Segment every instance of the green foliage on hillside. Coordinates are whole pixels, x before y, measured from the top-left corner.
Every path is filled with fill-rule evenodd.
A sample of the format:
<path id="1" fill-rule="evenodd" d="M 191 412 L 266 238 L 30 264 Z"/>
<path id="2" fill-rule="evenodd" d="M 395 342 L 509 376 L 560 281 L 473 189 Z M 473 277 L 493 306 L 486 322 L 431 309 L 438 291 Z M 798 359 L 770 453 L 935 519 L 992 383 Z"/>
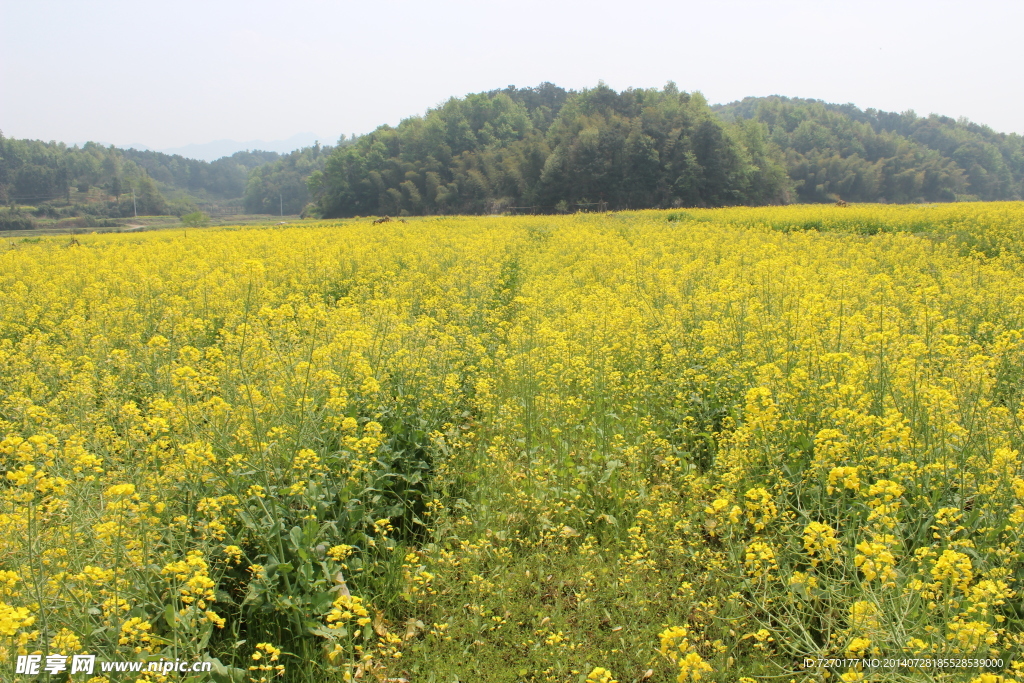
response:
<path id="1" fill-rule="evenodd" d="M 328 146 L 322 146 L 318 143 L 313 146 L 294 151 L 270 163 L 253 169 L 249 175 L 244 195 L 244 208 L 246 213 L 288 214 L 292 215 L 302 213 L 309 202 L 309 191 L 306 184 L 311 175 L 320 172 L 333 148 Z"/>
<path id="2" fill-rule="evenodd" d="M 17 202 L 25 204 L 33 204 L 52 199 L 66 198 L 70 191 L 73 171 L 67 157 L 67 148 L 62 144 L 37 141 L 5 139 L 0 133 L 0 201 L 6 203 Z"/>
<path id="3" fill-rule="evenodd" d="M 0 203 L 10 205 L 32 205 L 36 217 L 60 218 L 84 215 L 115 217 L 142 215 L 182 214 L 197 210 L 197 205 L 224 200 L 240 199 L 245 191 L 251 169 L 275 161 L 279 155 L 274 152 L 241 152 L 212 162 L 208 162 L 155 152 L 107 147 L 90 142 L 78 147 L 61 143 L 4 138 L 0 133 Z"/>
<path id="4" fill-rule="evenodd" d="M 229 156 L 209 162 L 156 152 L 129 149 L 120 151 L 122 155 L 146 170 L 153 179 L 167 186 L 182 190 L 199 199 L 229 199 L 242 197 L 247 185 L 250 171 L 278 159 L 279 153 L 262 151 L 241 151 Z"/>
<path id="5" fill-rule="evenodd" d="M 454 98 L 423 116 L 403 120 L 397 127 L 383 126 L 349 147 L 333 152 L 322 174 L 312 176 L 309 183 L 324 216 L 441 213 L 479 213 L 511 209 L 546 212 L 575 207 L 640 208 L 656 206 L 713 206 L 744 203 L 782 203 L 789 199 L 789 183 L 782 166 L 781 152 L 771 147 L 765 126 L 754 122 L 727 124 L 716 118 L 702 96 L 678 91 L 673 83 L 663 89 L 614 91 L 603 84 L 576 94 L 545 83 L 537 88 L 509 89 Z"/>
<path id="6" fill-rule="evenodd" d="M 923 117 L 782 97 L 754 98 L 710 108 L 699 93 L 679 92 L 673 83 L 660 90 L 631 89 L 618 93 L 603 85 L 577 93 L 546 83 L 537 88 L 509 88 L 455 98 L 421 116 L 404 120 L 396 127 L 384 126 L 330 157 L 322 174 L 311 174 L 309 185 L 323 216 L 444 213 L 541 212 L 602 208 L 632 208 L 847 201 L 900 202 L 1019 199 L 1024 195 L 1024 140 L 1019 135 L 997 133 L 985 126 L 935 115 Z"/>
<path id="7" fill-rule="evenodd" d="M 63 218 L 72 215 L 126 216 L 135 214 L 163 214 L 173 209 L 158 185 L 144 168 L 125 156 L 124 150 L 88 143 L 80 147 L 59 143 L 4 138 L 0 133 L 0 202 L 10 205 L 32 205 L 37 217 Z"/>
<path id="8" fill-rule="evenodd" d="M 957 199 L 1008 200 L 1024 198 L 1024 139 L 1020 135 L 996 133 L 989 127 L 933 114 L 923 118 L 912 112 L 894 113 L 810 100 L 776 97 L 754 98 L 715 107 L 716 113 L 727 121 L 756 121 L 768 126 L 772 142 L 786 151 L 786 170 L 795 183 L 797 201 L 818 202 L 840 198 L 850 201 L 887 201 L 892 202 L 951 201 Z"/>

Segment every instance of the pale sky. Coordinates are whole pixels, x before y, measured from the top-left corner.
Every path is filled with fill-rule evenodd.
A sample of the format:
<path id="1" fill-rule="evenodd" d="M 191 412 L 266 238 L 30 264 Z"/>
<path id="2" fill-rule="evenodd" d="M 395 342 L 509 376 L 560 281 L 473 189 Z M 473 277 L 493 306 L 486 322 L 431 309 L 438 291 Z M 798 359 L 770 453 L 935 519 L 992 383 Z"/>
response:
<path id="1" fill-rule="evenodd" d="M 774 93 L 897 111 L 964 116 L 1000 131 L 1024 133 L 1024 91 L 1022 87 L 1024 3 L 976 0 L 972 2 L 875 0 L 689 1 L 434 0 L 377 2 L 224 0 L 158 2 L 142 0 L 0 0 L 0 128 L 5 136 L 74 142 L 97 140 L 120 145 L 139 143 L 157 149 L 226 138 L 276 140 L 309 130 L 331 143 L 341 134 L 362 133 L 425 111 L 451 97 L 513 85 L 524 87 L 549 81 L 566 88 L 594 87 L 601 79 L 614 88 L 661 87 L 671 79 L 683 90 L 702 92 L 712 104 Z"/>

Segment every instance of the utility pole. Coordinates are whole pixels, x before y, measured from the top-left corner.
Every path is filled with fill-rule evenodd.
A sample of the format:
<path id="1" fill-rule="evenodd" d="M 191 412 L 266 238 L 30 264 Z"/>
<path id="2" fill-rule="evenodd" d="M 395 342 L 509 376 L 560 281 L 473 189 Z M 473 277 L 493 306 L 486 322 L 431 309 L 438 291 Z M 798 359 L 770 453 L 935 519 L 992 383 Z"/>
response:
<path id="1" fill-rule="evenodd" d="M 133 208 L 135 217 L 137 218 L 137 207 L 135 195 L 134 188 L 132 189 L 133 203 Z"/>
<path id="2" fill-rule="evenodd" d="M 283 216 L 283 193 L 279 194 L 280 208 L 280 214 L 282 218 Z"/>

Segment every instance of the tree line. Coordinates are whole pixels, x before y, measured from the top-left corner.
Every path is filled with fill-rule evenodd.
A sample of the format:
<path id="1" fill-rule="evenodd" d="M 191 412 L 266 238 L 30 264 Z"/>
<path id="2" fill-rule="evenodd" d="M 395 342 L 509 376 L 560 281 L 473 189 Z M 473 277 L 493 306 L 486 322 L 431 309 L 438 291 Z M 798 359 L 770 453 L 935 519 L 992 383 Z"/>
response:
<path id="1" fill-rule="evenodd" d="M 248 213 L 320 215 L 324 217 L 509 212 L 547 213 L 579 210 L 847 201 L 900 202 L 1021 199 L 1024 195 L 1024 138 L 961 119 L 879 111 L 812 100 L 772 96 L 710 106 L 701 94 L 682 92 L 671 82 L 663 88 L 616 91 L 603 84 L 576 92 L 545 83 L 533 88 L 506 88 L 454 98 L 420 115 L 331 146 L 316 145 L 286 154 L 248 150 L 210 162 L 161 153 L 87 143 L 81 146 L 0 137 L 0 204 L 33 206 L 36 216 L 184 214 L 218 201 Z"/>

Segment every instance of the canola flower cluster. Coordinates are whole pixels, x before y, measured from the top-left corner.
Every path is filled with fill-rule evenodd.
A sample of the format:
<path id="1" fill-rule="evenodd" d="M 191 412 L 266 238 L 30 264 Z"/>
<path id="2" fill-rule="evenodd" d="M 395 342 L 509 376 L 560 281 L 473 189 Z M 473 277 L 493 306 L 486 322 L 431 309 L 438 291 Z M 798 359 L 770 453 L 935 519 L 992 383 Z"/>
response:
<path id="1" fill-rule="evenodd" d="M 408 679 L 411 671 L 482 681 L 746 680 L 789 673 L 803 658 L 964 656 L 1003 659 L 1005 671 L 929 672 L 937 680 L 1024 681 L 1024 555 L 1024 204 L 746 208 L 546 217 L 428 218 L 380 227 L 361 220 L 294 227 L 83 236 L 72 247 L 57 239 L 3 244 L 0 256 L 0 670 L 19 654 L 92 653 L 108 659 L 215 656 L 218 675 L 255 682 Z M 915 680 L 920 671 L 815 671 L 851 680 Z"/>

